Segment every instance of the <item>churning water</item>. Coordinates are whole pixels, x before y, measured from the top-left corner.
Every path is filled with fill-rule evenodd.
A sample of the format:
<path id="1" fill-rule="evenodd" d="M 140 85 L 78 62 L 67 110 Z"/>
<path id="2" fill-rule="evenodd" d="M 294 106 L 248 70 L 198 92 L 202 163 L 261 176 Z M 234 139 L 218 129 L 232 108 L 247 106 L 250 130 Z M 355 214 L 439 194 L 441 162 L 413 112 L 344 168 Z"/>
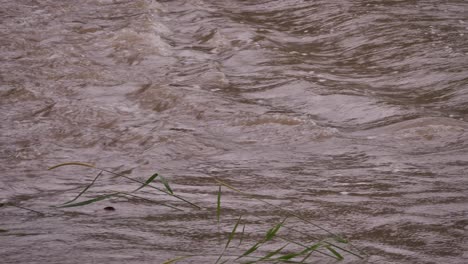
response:
<path id="1" fill-rule="evenodd" d="M 468 197 L 468 2 L 461 0 L 354 0 L 313 1 L 297 0 L 185 0 L 162 1 L 140 0 L 0 0 L 0 196 L 4 205 L 0 209 L 0 258 L 2 263 L 160 263 L 173 257 L 196 254 L 200 256 L 180 261 L 187 263 L 215 263 L 238 216 L 243 215 L 247 248 L 234 239 L 226 255 L 242 253 L 270 227 L 282 219 L 283 211 L 224 188 L 220 224 L 216 223 L 217 178 L 279 207 L 296 212 L 324 228 L 343 235 L 369 256 L 364 260 L 342 251 L 346 263 L 467 263 Z M 83 167 L 69 166 L 47 171 L 49 166 L 70 161 L 88 162 L 142 181 L 157 172 L 166 177 L 176 193 L 205 208 L 198 210 L 146 187 L 139 195 L 183 209 L 178 211 L 139 199 L 104 200 L 87 206 L 59 209 L 51 207 L 70 200 L 94 178 L 97 171 Z M 115 191 L 131 191 L 139 185 L 104 173 L 84 196 L 90 197 Z M 324 236 L 323 232 L 304 222 L 291 219 L 291 224 L 313 236 Z M 318 263 L 335 262 L 330 257 L 318 255 L 308 261 Z M 111 205 L 116 211 L 102 210 Z M 40 211 L 42 215 L 19 207 Z"/>

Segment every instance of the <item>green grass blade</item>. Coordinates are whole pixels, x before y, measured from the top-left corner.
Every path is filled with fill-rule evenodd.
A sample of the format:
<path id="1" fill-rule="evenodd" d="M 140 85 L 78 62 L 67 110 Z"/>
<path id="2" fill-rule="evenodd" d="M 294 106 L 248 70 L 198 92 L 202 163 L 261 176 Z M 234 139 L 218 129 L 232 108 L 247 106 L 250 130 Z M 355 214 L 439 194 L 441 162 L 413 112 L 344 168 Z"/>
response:
<path id="1" fill-rule="evenodd" d="M 224 186 L 239 193 L 244 194 L 245 194 L 245 193 L 234 187 L 230 185 L 225 182 L 215 178 L 214 180 L 219 183 L 219 184 Z"/>
<path id="2" fill-rule="evenodd" d="M 273 227 L 268 230 L 267 233 L 262 241 L 257 243 L 253 246 L 250 248 L 240 256 L 237 259 L 247 256 L 252 253 L 256 251 L 262 244 L 271 240 L 275 237 L 277 233 L 286 220 L 288 218 L 285 218 L 282 222 L 277 224 Z"/>
<path id="3" fill-rule="evenodd" d="M 239 241 L 239 247 L 241 245 L 244 237 L 245 229 L 246 224 L 244 222 L 243 226 Z"/>
<path id="4" fill-rule="evenodd" d="M 341 254 L 336 251 L 332 246 L 328 245 L 324 247 L 329 250 L 333 255 L 335 255 L 338 260 L 343 260 L 344 258 Z"/>
<path id="5" fill-rule="evenodd" d="M 93 203 L 116 196 L 120 194 L 119 192 L 115 192 L 115 193 L 104 195 L 102 195 L 92 199 L 80 202 L 57 206 L 57 208 L 65 208 L 81 206 L 87 205 Z"/>
<path id="6" fill-rule="evenodd" d="M 309 252 L 300 262 L 301 263 L 305 263 L 305 262 L 312 254 L 313 253 L 315 252 L 313 251 Z"/>
<path id="7" fill-rule="evenodd" d="M 226 244 L 225 249 L 227 249 L 231 241 L 234 237 L 238 226 L 241 220 L 242 216 L 240 216 L 237 221 L 235 225 L 228 238 L 228 240 Z"/>
<path id="8" fill-rule="evenodd" d="M 355 256 L 361 259 L 364 259 L 364 257 L 352 251 L 337 245 L 326 241 L 324 241 L 328 246 L 333 247 Z M 348 244 L 352 247 L 357 249 L 354 245 L 350 244 Z M 360 252 L 362 251 L 358 249 Z"/>
<path id="9" fill-rule="evenodd" d="M 340 243 L 347 244 L 350 242 L 346 239 L 342 237 L 338 236 L 333 238 L 335 239 L 334 240 Z"/>
<path id="10" fill-rule="evenodd" d="M 308 253 L 300 262 L 301 263 L 305 263 L 305 261 L 315 252 L 319 252 L 320 254 L 320 251 L 316 250 L 322 246 L 322 244 L 320 242 L 311 247 L 311 249 Z"/>
<path id="11" fill-rule="evenodd" d="M 254 252 L 260 247 L 263 242 L 258 242 L 246 251 L 240 256 L 236 259 L 239 259 L 243 257 L 247 256 Z"/>
<path id="12" fill-rule="evenodd" d="M 281 226 L 280 222 L 279 224 L 276 225 L 269 230 L 268 231 L 265 237 L 264 241 L 268 241 L 272 240 L 275 236 L 276 234 L 279 230 Z"/>
<path id="13" fill-rule="evenodd" d="M 319 248 L 322 244 L 321 243 L 317 243 L 313 245 L 302 250 L 302 251 L 294 253 L 289 253 L 282 256 L 277 259 L 282 261 L 286 260 L 290 260 L 293 258 L 303 255 L 307 254 L 308 252 L 313 251 Z M 306 261 L 304 260 L 309 256 L 305 256 L 307 257 L 300 262 L 302 262 Z"/>
<path id="14" fill-rule="evenodd" d="M 299 252 L 291 253 L 289 253 L 284 255 L 278 258 L 278 260 L 289 260 L 296 257 L 300 256 L 307 253 L 309 250 L 307 249 L 305 249 Z"/>
<path id="15" fill-rule="evenodd" d="M 158 175 L 158 173 L 155 173 L 147 179 L 141 186 L 133 191 L 131 192 L 137 192 L 139 190 L 143 188 L 152 182 Z"/>
<path id="16" fill-rule="evenodd" d="M 86 192 L 96 181 L 103 173 L 103 171 L 101 170 L 89 185 L 86 186 L 76 197 L 69 201 L 64 203 L 64 204 L 68 204 L 74 202 L 76 200 Z"/>
<path id="17" fill-rule="evenodd" d="M 298 253 L 289 253 L 282 256 L 277 259 L 279 260 L 283 260 L 281 261 L 289 260 L 298 256 L 302 254 L 301 253 L 302 251 Z"/>
<path id="18" fill-rule="evenodd" d="M 285 218 L 282 222 L 277 224 L 269 230 L 268 231 L 265 237 L 264 241 L 266 242 L 272 240 L 276 235 L 279 230 L 283 225 L 287 218 Z"/>
<path id="19" fill-rule="evenodd" d="M 93 168 L 97 168 L 94 165 L 86 163 L 78 162 L 65 162 L 67 163 L 62 163 L 48 168 L 48 170 L 52 170 L 63 166 L 75 165 L 79 166 L 83 166 Z"/>
<path id="20" fill-rule="evenodd" d="M 160 176 L 160 180 L 163 184 L 169 193 L 173 195 L 174 194 L 173 191 L 170 186 L 168 181 L 167 180 L 167 179 L 162 176 Z"/>
<path id="21" fill-rule="evenodd" d="M 335 258 L 334 256 L 319 250 L 317 249 L 323 246 L 325 244 L 329 244 L 329 243 L 325 241 L 321 241 L 310 247 L 314 247 L 316 249 L 312 249 L 316 252 L 320 254 L 328 257 Z M 285 237 L 279 236 L 277 236 L 277 237 L 290 243 L 293 244 L 303 247 L 305 249 L 309 248 L 305 245 L 297 241 L 292 240 Z"/>
<path id="22" fill-rule="evenodd" d="M 282 237 L 278 236 L 278 237 L 291 243 L 305 248 L 303 250 L 299 252 L 289 253 L 278 258 L 277 259 L 277 260 L 282 261 L 291 261 L 291 259 L 305 254 L 310 253 L 299 263 L 304 263 L 305 260 L 309 257 L 311 253 L 315 251 L 323 245 L 323 243 L 321 242 L 316 243 L 309 247 L 301 243 Z M 333 257 L 332 255 L 325 254 L 328 255 L 326 256 Z M 321 253 L 318 251 L 317 251 L 317 252 Z"/>
<path id="23" fill-rule="evenodd" d="M 228 240 L 223 250 L 223 251 L 218 258 L 216 262 L 217 264 L 220 261 L 229 245 L 234 237 L 239 224 L 241 220 L 242 216 L 240 216 L 235 225 L 233 228 L 233 229 L 229 235 Z"/>
<path id="24" fill-rule="evenodd" d="M 268 253 L 268 254 L 256 261 L 250 262 L 252 263 L 259 262 L 264 260 L 271 259 L 271 257 L 275 256 L 276 255 L 280 252 L 287 246 L 290 244 L 288 243 L 283 246 L 273 251 Z"/>
<path id="25" fill-rule="evenodd" d="M 221 188 L 222 188 L 220 184 L 217 197 L 217 206 L 216 213 L 217 219 L 218 225 L 220 221 L 221 209 Z"/>

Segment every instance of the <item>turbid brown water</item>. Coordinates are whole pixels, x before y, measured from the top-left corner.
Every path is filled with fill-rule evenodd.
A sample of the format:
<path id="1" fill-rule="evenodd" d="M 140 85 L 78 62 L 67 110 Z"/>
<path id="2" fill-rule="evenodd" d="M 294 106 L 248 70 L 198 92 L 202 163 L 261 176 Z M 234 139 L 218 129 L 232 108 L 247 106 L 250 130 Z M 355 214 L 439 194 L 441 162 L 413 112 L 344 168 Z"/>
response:
<path id="1" fill-rule="evenodd" d="M 466 235 L 468 231 L 468 3 L 464 1 L 296 1 L 128 0 L 62 1 L 40 0 L 0 0 L 0 11 L 0 188 L 4 206 L 0 207 L 0 258 L 2 263 L 160 263 L 172 257 L 195 254 L 200 256 L 180 261 L 187 263 L 214 263 L 239 215 L 244 215 L 246 245 L 235 239 L 226 254 L 240 254 L 270 227 L 282 219 L 284 212 L 224 188 L 220 224 L 216 224 L 216 196 L 218 189 L 215 177 L 278 206 L 298 213 L 322 227 L 345 236 L 369 255 L 365 261 L 344 252 L 346 263 L 468 263 Z M 205 208 L 201 211 L 145 187 L 140 196 L 184 209 L 179 211 L 136 198 L 107 200 L 81 207 L 58 209 L 50 207 L 70 200 L 92 181 L 98 171 L 72 165 L 47 172 L 47 167 L 67 161 L 88 162 L 142 181 L 157 171 L 169 179 L 174 192 Z M 105 173 L 84 196 L 90 197 L 115 191 L 131 191 L 139 186 L 134 183 Z M 307 238 L 328 235 L 301 221 L 291 219 L 287 224 L 307 232 Z M 334 263 L 334 259 L 318 254 L 308 260 L 313 263 Z"/>

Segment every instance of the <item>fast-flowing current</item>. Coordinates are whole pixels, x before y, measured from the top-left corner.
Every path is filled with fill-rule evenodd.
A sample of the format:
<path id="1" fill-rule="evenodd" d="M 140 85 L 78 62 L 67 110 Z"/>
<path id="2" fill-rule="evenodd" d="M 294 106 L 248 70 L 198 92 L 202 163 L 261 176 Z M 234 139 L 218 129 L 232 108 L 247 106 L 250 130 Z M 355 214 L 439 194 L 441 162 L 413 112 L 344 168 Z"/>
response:
<path id="1" fill-rule="evenodd" d="M 0 263 L 159 263 L 182 256 L 178 263 L 214 263 L 221 256 L 219 263 L 272 262 L 288 259 L 305 263 L 335 263 L 339 253 L 345 263 L 468 263 L 468 2 L 463 0 L 165 0 L 0 0 Z M 74 207 L 60 207 L 84 192 L 68 206 L 98 197 L 106 199 Z M 66 162 L 83 162 L 99 169 L 76 165 L 47 168 Z M 154 172 L 159 174 L 150 185 L 136 191 Z M 266 233 L 276 225 L 280 228 L 271 241 Z"/>

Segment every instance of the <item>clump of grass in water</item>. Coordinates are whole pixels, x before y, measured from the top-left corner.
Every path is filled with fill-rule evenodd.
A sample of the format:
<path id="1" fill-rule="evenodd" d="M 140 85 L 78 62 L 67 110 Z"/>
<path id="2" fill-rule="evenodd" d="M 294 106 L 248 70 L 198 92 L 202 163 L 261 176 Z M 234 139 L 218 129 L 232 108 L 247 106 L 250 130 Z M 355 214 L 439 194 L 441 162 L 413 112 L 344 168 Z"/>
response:
<path id="1" fill-rule="evenodd" d="M 221 206 L 221 186 L 225 187 L 247 197 L 254 199 L 278 210 L 286 215 L 286 218 L 269 229 L 262 240 L 258 241 L 238 256 L 234 258 L 233 262 L 251 263 L 266 262 L 274 262 L 305 263 L 311 256 L 314 252 L 342 261 L 344 257 L 340 251 L 350 254 L 362 259 L 365 257 L 348 249 L 344 248 L 344 245 L 349 245 L 353 247 L 347 240 L 316 224 L 296 213 L 292 211 L 272 204 L 251 194 L 242 191 L 218 179 L 214 179 L 219 186 L 217 204 L 217 219 L 220 214 Z M 286 225 L 287 219 L 293 217 L 300 220 L 306 224 L 311 225 L 325 232 L 333 238 L 333 243 L 325 239 L 320 239 L 313 237 L 316 241 L 312 243 L 303 243 L 300 241 L 296 241 L 279 234 L 280 229 L 289 229 L 303 234 L 304 233 L 287 226 Z M 263 255 L 253 256 L 263 246 L 274 240 L 274 239 L 286 241 L 287 242 L 274 250 L 268 251 Z M 240 223 L 241 218 L 240 216 L 235 225 L 228 238 L 228 241 L 218 258 L 216 263 L 220 262 L 225 255 L 230 243 L 232 240 Z M 287 250 L 290 245 L 300 246 L 300 250 L 295 250 L 291 249 Z M 239 246 L 241 245 L 245 227 L 245 223 L 240 238 Z M 248 261 L 242 260 L 249 257 Z M 226 259 L 223 263 L 231 260 Z M 326 249 L 325 253 L 322 249 Z"/>
<path id="2" fill-rule="evenodd" d="M 350 250 L 346 249 L 343 245 L 353 246 L 345 239 L 303 217 L 297 213 L 290 210 L 272 204 L 251 194 L 242 191 L 218 179 L 214 179 L 218 187 L 216 210 L 216 220 L 219 226 L 221 219 L 221 210 L 222 186 L 237 193 L 258 201 L 276 209 L 286 215 L 284 219 L 270 228 L 261 239 L 245 249 L 240 254 L 232 255 L 227 254 L 232 245 L 236 235 L 240 236 L 237 248 L 240 249 L 243 245 L 243 241 L 246 224 L 244 223 L 240 235 L 238 230 L 243 218 L 239 216 L 227 238 L 227 241 L 221 252 L 217 257 L 216 264 L 229 262 L 234 263 L 253 263 L 270 262 L 305 263 L 311 256 L 314 252 L 338 260 L 345 259 L 340 251 L 357 257 L 363 259 L 362 252 L 356 253 Z M 174 193 L 168 181 L 157 173 L 152 174 L 145 182 L 127 176 L 104 169 L 91 164 L 78 162 L 67 162 L 50 167 L 49 171 L 64 166 L 81 166 L 93 168 L 99 171 L 90 184 L 86 185 L 84 189 L 76 196 L 71 200 L 55 207 L 63 208 L 83 206 L 104 200 L 122 196 L 140 199 L 155 202 L 155 201 L 135 195 L 135 193 L 144 188 L 152 188 L 171 196 L 197 209 L 201 209 L 201 207 Z M 75 202 L 95 184 L 104 172 L 133 181 L 140 184 L 139 187 L 130 192 L 114 192 L 97 196 L 93 198 L 78 202 Z M 292 239 L 280 234 L 280 230 L 287 229 L 304 234 L 304 233 L 286 225 L 286 221 L 290 218 L 294 218 L 298 219 L 304 223 L 315 227 L 325 232 L 333 238 L 333 242 L 312 236 L 307 236 L 317 241 L 306 243 Z M 284 241 L 282 245 L 273 250 L 267 252 L 263 254 L 259 252 L 260 247 L 263 247 L 273 241 Z M 163 264 L 171 264 L 188 258 L 208 256 L 206 255 L 189 255 L 185 256 L 181 256 L 168 260 Z M 164 189 L 152 185 L 157 178 L 164 185 Z M 177 210 L 182 210 L 176 207 L 158 202 L 159 205 L 167 206 Z M 299 247 L 300 249 L 290 249 L 291 246 Z M 30 209 L 26 209 L 34 212 L 41 213 Z M 326 252 L 322 251 L 324 248 Z"/>
<path id="3" fill-rule="evenodd" d="M 78 162 L 68 162 L 66 163 L 62 163 L 51 167 L 47 170 L 52 170 L 60 167 L 67 166 L 82 166 L 99 170 L 99 172 L 92 182 L 88 185 L 73 199 L 56 207 L 63 208 L 81 206 L 87 205 L 93 203 L 107 199 L 111 198 L 120 197 L 130 197 L 148 201 L 155 202 L 155 201 L 135 195 L 135 193 L 145 187 L 149 187 L 157 190 L 173 197 L 188 204 L 193 207 L 201 210 L 201 207 L 191 202 L 180 196 L 174 194 L 172 189 L 170 186 L 168 180 L 161 176 L 157 173 L 155 173 L 148 178 L 145 182 L 132 178 L 122 174 L 118 173 L 105 169 L 97 167 L 91 164 Z M 102 174 L 104 172 L 106 172 L 116 176 L 125 178 L 134 182 L 141 184 L 138 188 L 130 192 L 113 192 L 109 194 L 101 195 L 85 201 L 72 203 L 75 201 L 87 191 L 97 180 Z M 165 189 L 159 188 L 150 184 L 159 177 L 160 182 L 164 185 Z M 158 203 L 160 205 L 172 208 L 178 210 L 182 210 L 178 208 L 170 205 Z"/>
<path id="4" fill-rule="evenodd" d="M 300 252 L 300 254 L 292 255 L 288 255 L 288 257 L 284 257 L 281 259 L 288 259 L 302 255 L 313 249 L 321 254 L 336 258 L 337 260 L 341 260 L 345 258 L 337 250 L 342 251 L 355 256 L 362 259 L 365 258 L 361 254 L 365 255 L 362 251 L 358 249 L 353 245 L 346 239 L 340 236 L 305 218 L 299 214 L 283 207 L 277 206 L 262 199 L 258 198 L 253 195 L 242 191 L 230 185 L 225 182 L 215 178 L 215 181 L 220 185 L 218 186 L 223 186 L 238 193 L 261 202 L 282 212 L 290 217 L 296 218 L 308 225 L 313 226 L 327 233 L 331 237 L 334 242 L 329 241 L 316 238 L 318 241 L 317 243 L 309 247 L 297 242 L 290 241 L 305 248 L 305 250 Z M 337 243 L 348 245 L 360 253 L 357 253 L 347 249 L 342 246 L 338 245 Z M 332 255 L 316 250 L 319 248 L 325 248 Z M 259 245 L 255 244 L 250 250 L 256 250 Z M 288 241 L 287 237 L 281 239 Z M 293 228 L 288 228 L 293 230 Z"/>
<path id="5" fill-rule="evenodd" d="M 219 184 L 217 197 L 216 214 L 217 223 L 220 223 L 221 208 L 222 186 L 268 205 L 286 214 L 286 218 L 269 229 L 261 240 L 249 247 L 242 253 L 238 255 L 226 255 L 228 249 L 237 233 L 238 228 L 241 223 L 242 215 L 238 218 L 232 230 L 229 234 L 225 245 L 214 264 L 230 262 L 239 263 L 259 263 L 263 262 L 274 263 L 280 262 L 293 263 L 305 263 L 311 257 L 314 252 L 338 260 L 343 260 L 344 256 L 340 252 L 344 252 L 364 260 L 363 253 L 359 250 L 359 254 L 343 247 L 346 245 L 353 247 L 347 240 L 316 224 L 296 213 L 292 211 L 272 204 L 251 194 L 242 191 L 216 178 L 215 182 Z M 286 220 L 291 217 L 296 218 L 309 225 L 311 225 L 325 232 L 333 238 L 333 243 L 325 239 L 320 239 L 316 238 L 317 241 L 310 243 L 303 243 L 300 241 L 296 241 L 279 234 L 280 229 L 289 229 L 303 234 L 304 233 L 286 226 Z M 262 255 L 254 255 L 261 247 L 276 239 L 286 241 L 286 243 L 274 250 L 268 251 Z M 201 257 L 196 255 L 191 255 L 174 258 L 164 263 L 165 264 L 174 263 L 180 260 L 193 257 Z M 240 236 L 238 248 L 242 245 L 243 237 L 245 230 L 245 225 L 244 223 Z M 291 249 L 287 250 L 290 245 L 300 246 L 299 250 Z M 250 260 L 243 260 L 248 257 Z M 224 256 L 228 259 L 223 260 Z M 324 253 L 323 249 L 327 250 Z"/>

